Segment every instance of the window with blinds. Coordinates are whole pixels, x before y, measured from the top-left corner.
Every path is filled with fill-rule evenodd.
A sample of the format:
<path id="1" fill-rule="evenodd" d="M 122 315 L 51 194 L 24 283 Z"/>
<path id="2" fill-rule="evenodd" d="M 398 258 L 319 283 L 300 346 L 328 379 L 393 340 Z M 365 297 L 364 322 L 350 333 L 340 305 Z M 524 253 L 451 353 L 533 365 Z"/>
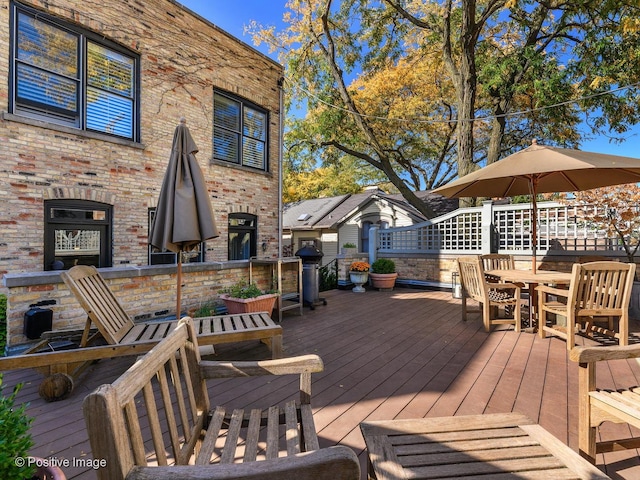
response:
<path id="1" fill-rule="evenodd" d="M 268 171 L 267 152 L 267 136 L 268 116 L 266 111 L 239 98 L 219 92 L 214 92 L 214 110 L 213 155 L 214 159 L 265 171 Z"/>
<path id="2" fill-rule="evenodd" d="M 138 141 L 137 111 L 139 104 L 137 83 L 139 58 L 108 41 L 52 18 L 22 5 L 14 4 L 15 11 L 12 35 L 14 39 L 12 89 L 13 93 L 11 105 L 12 113 L 84 130 L 93 131 Z"/>

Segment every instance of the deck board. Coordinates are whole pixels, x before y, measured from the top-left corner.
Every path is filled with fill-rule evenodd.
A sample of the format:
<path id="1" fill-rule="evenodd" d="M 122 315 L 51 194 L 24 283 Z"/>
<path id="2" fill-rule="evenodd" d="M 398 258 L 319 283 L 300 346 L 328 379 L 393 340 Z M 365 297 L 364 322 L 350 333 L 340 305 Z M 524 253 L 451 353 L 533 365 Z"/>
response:
<path id="1" fill-rule="evenodd" d="M 568 360 L 565 342 L 553 337 L 542 339 L 531 333 L 515 333 L 512 326 L 498 326 L 489 335 L 485 332 L 478 314 L 471 314 L 467 322 L 461 322 L 460 303 L 447 292 L 398 288 L 392 291 L 369 291 L 359 295 L 345 289 L 322 293 L 328 304 L 304 309 L 303 315 L 284 313 L 282 322 L 285 356 L 307 353 L 319 353 L 325 364 L 325 371 L 314 375 L 313 388 L 314 415 L 321 447 L 340 443 L 352 447 L 360 457 L 364 480 L 366 469 L 365 446 L 358 427 L 361 421 L 448 415 L 519 412 L 530 417 L 572 448 L 577 449 L 577 366 Z M 113 380 L 133 362 L 131 358 L 105 359 L 87 369 L 70 398 L 49 404 L 37 396 L 41 375 L 31 370 L 6 372 L 5 383 L 10 387 L 21 381 L 26 384 L 17 399 L 31 403 L 27 409 L 35 418 L 32 430 L 36 444 L 32 453 L 44 457 L 69 458 L 92 458 L 85 431 L 81 408 L 84 396 L 99 385 Z M 248 381 L 218 380 L 209 384 L 212 403 L 247 408 L 266 402 L 280 402 L 288 398 L 293 379 L 268 380 L 261 377 Z M 640 463 L 637 450 L 598 455 L 598 466 L 613 478 L 640 478 Z M 256 340 L 218 346 L 212 359 L 270 359 L 269 348 Z M 640 383 L 640 366 L 634 361 L 611 362 L 601 377 L 608 385 Z M 95 479 L 94 471 L 84 468 L 64 468 L 68 479 Z M 603 437 L 609 437 L 629 427 L 608 425 L 601 429 Z M 632 322 L 631 330 L 639 333 L 638 322 Z"/>

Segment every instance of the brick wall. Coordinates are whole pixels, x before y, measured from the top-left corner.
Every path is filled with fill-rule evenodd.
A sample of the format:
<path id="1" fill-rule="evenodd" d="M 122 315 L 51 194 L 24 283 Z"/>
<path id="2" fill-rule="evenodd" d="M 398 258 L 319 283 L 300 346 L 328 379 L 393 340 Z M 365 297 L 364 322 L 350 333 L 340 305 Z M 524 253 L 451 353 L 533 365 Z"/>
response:
<path id="1" fill-rule="evenodd" d="M 206 261 L 223 261 L 227 259 L 227 221 L 230 212 L 247 212 L 258 216 L 258 245 L 267 242 L 266 256 L 278 256 L 278 241 L 280 93 L 278 82 L 284 71 L 279 64 L 170 0 L 77 0 L 28 0 L 21 2 L 97 33 L 141 55 L 141 140 L 136 143 L 53 125 L 9 114 L 10 1 L 0 0 L 0 178 L 0 229 L 0 274 L 44 271 L 44 200 L 56 198 L 91 199 L 113 205 L 113 268 L 147 264 L 148 208 L 155 206 L 169 156 L 174 131 L 181 117 L 185 118 L 199 150 L 196 156 L 203 170 L 221 237 L 207 242 Z M 269 172 L 258 172 L 212 161 L 212 117 L 214 88 L 222 89 L 255 103 L 269 112 Z M 9 313 L 9 319 L 20 318 L 25 303 L 51 296 L 60 287 L 54 283 L 5 293 L 10 294 L 10 308 L 19 306 L 19 311 Z M 133 312 L 146 310 L 155 302 L 143 293 L 145 288 L 121 286 L 135 292 Z M 76 314 L 61 311 L 57 318 L 61 326 L 77 321 Z M 60 293 L 60 310 L 72 300 Z M 21 323 L 9 326 L 12 335 L 21 329 Z"/>
<path id="2" fill-rule="evenodd" d="M 113 265 L 147 264 L 147 208 L 155 205 L 168 159 L 174 130 L 181 116 L 185 118 L 199 150 L 197 156 L 206 178 L 221 236 L 207 243 L 207 260 L 227 260 L 227 216 L 229 212 L 240 211 L 253 213 L 259 216 L 259 243 L 268 242 L 267 256 L 277 254 L 278 192 L 279 95 L 278 81 L 283 73 L 280 65 L 169 0 L 131 1 L 114 0 L 100 1 L 47 0 L 22 2 L 95 31 L 141 55 L 141 142 L 106 141 L 104 136 L 84 134 L 70 129 L 52 129 L 50 125 L 21 119 L 5 113 L 0 122 L 0 167 L 3 179 L 0 191 L 2 237 L 0 241 L 0 273 L 43 270 L 43 201 L 48 198 L 105 198 L 114 206 Z M 269 174 L 211 163 L 213 87 L 224 89 L 253 102 L 269 111 Z M 9 0 L 1 0 L 0 8 L 0 111 L 8 110 Z"/>
<path id="3" fill-rule="evenodd" d="M 10 348 L 29 341 L 23 334 L 24 314 L 29 309 L 30 305 L 43 300 L 50 301 L 53 305 L 47 305 L 53 312 L 53 330 L 70 329 L 80 329 L 84 327 L 86 315 L 78 302 L 62 281 L 56 271 L 37 274 L 7 274 L 6 280 L 9 285 L 7 289 L 8 321 L 7 343 Z M 176 300 L 176 266 L 142 266 L 103 270 L 102 275 L 112 291 L 132 319 L 139 321 L 158 319 L 175 314 Z M 183 312 L 218 299 L 220 289 L 241 280 L 249 280 L 248 261 L 215 263 L 187 264 L 183 265 L 181 303 Z M 253 270 L 253 279 L 262 290 L 271 288 L 270 269 L 257 265 Z"/>

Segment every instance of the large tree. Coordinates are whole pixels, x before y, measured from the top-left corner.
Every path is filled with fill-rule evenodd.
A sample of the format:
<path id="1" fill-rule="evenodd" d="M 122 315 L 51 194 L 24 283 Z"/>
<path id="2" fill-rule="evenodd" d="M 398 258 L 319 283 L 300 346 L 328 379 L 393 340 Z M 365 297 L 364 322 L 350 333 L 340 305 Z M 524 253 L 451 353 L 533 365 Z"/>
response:
<path id="1" fill-rule="evenodd" d="M 542 138 L 542 142 L 577 147 L 584 132 L 578 132 L 579 110 L 590 114 L 595 132 L 609 128 L 612 133 L 623 133 L 629 124 L 637 123 L 639 107 L 636 88 L 627 88 L 617 95 L 600 95 L 615 87 L 624 87 L 638 83 L 640 57 L 636 18 L 639 11 L 633 5 L 611 0 L 584 1 L 480 0 L 441 1 L 387 0 L 290 0 L 285 18 L 289 26 L 283 33 L 262 29 L 255 37 L 280 48 L 287 71 L 287 83 L 292 95 L 306 98 L 307 117 L 297 126 L 303 128 L 307 152 L 320 155 L 322 161 L 337 162 L 346 155 L 357 158 L 380 170 L 408 201 L 429 217 L 433 213 L 412 192 L 418 188 L 431 188 L 476 168 L 478 163 L 495 161 L 505 154 L 526 146 L 534 137 Z"/>

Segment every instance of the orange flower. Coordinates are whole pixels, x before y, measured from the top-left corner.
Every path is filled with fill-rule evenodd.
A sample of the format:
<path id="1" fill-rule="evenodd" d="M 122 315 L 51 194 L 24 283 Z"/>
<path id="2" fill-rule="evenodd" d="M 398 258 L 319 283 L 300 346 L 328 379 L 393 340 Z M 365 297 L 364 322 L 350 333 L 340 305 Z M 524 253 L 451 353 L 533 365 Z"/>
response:
<path id="1" fill-rule="evenodd" d="M 370 268 L 370 267 L 369 263 L 361 261 L 356 261 L 351 263 L 350 267 L 350 271 L 359 272 L 368 272 Z"/>

